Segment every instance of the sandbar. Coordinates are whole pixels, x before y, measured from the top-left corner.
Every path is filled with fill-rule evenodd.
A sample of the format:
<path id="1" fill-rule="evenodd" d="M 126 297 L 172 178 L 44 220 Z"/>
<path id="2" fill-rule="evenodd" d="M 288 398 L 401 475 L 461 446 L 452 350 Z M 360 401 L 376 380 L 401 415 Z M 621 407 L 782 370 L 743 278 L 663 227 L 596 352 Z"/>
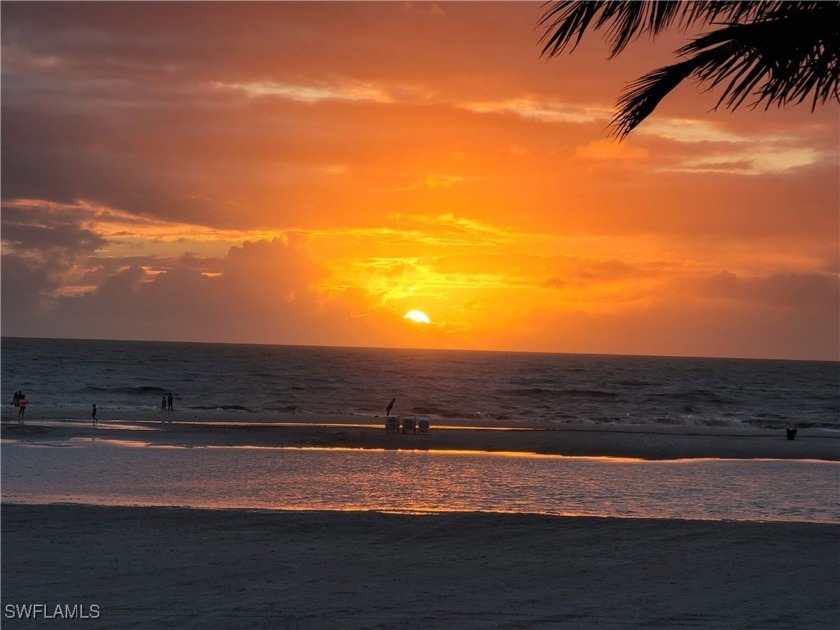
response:
<path id="1" fill-rule="evenodd" d="M 450 421 L 434 423 L 428 434 L 386 434 L 383 417 L 293 415 L 280 419 L 204 419 L 176 412 L 149 419 L 150 414 L 104 419 L 94 428 L 89 421 L 65 417 L 28 419 L 19 426 L 4 409 L 4 420 L 0 428 L 2 439 L 29 441 L 59 441 L 93 437 L 125 441 L 138 441 L 155 445 L 195 447 L 200 446 L 323 447 L 418 450 L 500 451 L 575 456 L 603 456 L 660 460 L 702 458 L 752 459 L 804 459 L 840 461 L 840 432 L 817 428 L 800 430 L 795 440 L 787 440 L 784 431 L 758 428 L 666 426 L 654 425 L 615 425 L 524 423 L 511 424 L 477 421 Z"/>

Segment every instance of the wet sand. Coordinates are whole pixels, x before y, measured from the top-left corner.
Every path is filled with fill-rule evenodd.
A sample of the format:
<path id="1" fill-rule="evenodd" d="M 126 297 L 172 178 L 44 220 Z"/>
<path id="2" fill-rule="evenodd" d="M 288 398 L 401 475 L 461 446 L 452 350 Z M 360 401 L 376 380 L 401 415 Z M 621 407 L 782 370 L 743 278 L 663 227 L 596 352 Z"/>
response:
<path id="1" fill-rule="evenodd" d="M 401 629 L 545 629 L 646 628 L 676 630 L 691 628 L 834 629 L 840 616 L 840 565 L 836 560 L 840 531 L 836 525 L 568 518 L 521 515 L 454 514 L 415 516 L 352 512 L 263 512 L 56 505 L 47 506 L 4 505 L 2 513 L 2 605 L 28 603 L 98 605 L 100 619 L 73 622 L 59 619 L 22 622 L 4 617 L 4 627 L 166 628 Z"/>
<path id="2" fill-rule="evenodd" d="M 364 418 L 352 416 L 291 416 L 273 424 L 264 419 L 249 422 L 207 421 L 176 412 L 160 416 L 172 421 L 166 425 L 146 414 L 102 419 L 96 428 L 88 421 L 58 417 L 29 419 L 21 426 L 12 420 L 10 412 L 4 410 L 1 434 L 4 439 L 40 441 L 96 437 L 106 439 L 137 441 L 158 445 L 197 446 L 332 447 L 379 449 L 504 451 L 577 456 L 603 456 L 637 458 L 656 460 L 694 458 L 751 458 L 840 460 L 840 432 L 821 429 L 801 429 L 794 441 L 787 440 L 784 431 L 752 428 L 627 425 L 606 425 L 523 423 L 512 426 L 496 422 L 468 421 L 434 424 L 429 434 L 385 434 L 383 418 Z"/>

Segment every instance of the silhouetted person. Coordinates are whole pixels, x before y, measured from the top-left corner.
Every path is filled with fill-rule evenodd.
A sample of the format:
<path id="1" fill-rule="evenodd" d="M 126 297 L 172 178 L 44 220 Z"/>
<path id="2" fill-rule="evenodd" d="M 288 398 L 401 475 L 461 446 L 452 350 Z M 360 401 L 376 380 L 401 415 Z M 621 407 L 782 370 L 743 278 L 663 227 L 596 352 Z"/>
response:
<path id="1" fill-rule="evenodd" d="M 794 428 L 786 428 L 787 440 L 794 440 L 797 432 L 797 427 L 792 427 Z"/>
<path id="2" fill-rule="evenodd" d="M 19 406 L 19 402 L 20 394 L 17 390 L 13 395 L 12 404 L 15 408 Z"/>
<path id="3" fill-rule="evenodd" d="M 167 408 L 167 397 L 164 395 L 162 398 L 161 406 L 161 410 L 165 411 Z"/>
<path id="4" fill-rule="evenodd" d="M 97 405 L 94 403 L 92 406 L 92 422 L 93 426 L 97 426 Z"/>
<path id="5" fill-rule="evenodd" d="M 388 417 L 393 407 L 395 402 L 395 398 L 388 403 L 388 404 L 386 408 L 386 417 Z"/>
<path id="6" fill-rule="evenodd" d="M 28 402 L 24 394 L 21 391 L 18 403 L 19 407 L 19 412 L 18 416 L 19 420 L 19 423 L 23 424 L 23 417 L 25 414 L 26 407 Z"/>
<path id="7" fill-rule="evenodd" d="M 167 397 L 167 402 L 168 410 L 171 411 L 173 410 L 173 394 L 170 392 Z"/>

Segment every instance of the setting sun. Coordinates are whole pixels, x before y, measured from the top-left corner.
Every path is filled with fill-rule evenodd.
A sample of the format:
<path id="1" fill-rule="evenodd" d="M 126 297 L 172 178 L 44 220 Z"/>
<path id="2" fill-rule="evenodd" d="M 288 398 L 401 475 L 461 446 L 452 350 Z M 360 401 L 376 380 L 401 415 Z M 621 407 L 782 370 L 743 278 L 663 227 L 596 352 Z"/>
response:
<path id="1" fill-rule="evenodd" d="M 430 319 L 426 314 L 421 311 L 417 310 L 412 310 L 405 314 L 404 318 L 416 323 L 428 324 L 432 323 Z"/>

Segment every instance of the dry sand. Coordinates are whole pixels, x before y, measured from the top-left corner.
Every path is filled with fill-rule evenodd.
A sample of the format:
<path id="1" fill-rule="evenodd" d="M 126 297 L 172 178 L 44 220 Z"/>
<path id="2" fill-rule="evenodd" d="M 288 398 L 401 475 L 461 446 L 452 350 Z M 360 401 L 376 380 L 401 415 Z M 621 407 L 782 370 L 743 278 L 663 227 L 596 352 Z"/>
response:
<path id="1" fill-rule="evenodd" d="M 361 513 L 208 511 L 167 508 L 126 508 L 60 505 L 44 506 L 4 505 L 2 515 L 2 601 L 4 605 L 27 602 L 98 604 L 101 616 L 98 620 L 21 622 L 4 618 L 3 627 L 167 628 L 390 629 L 548 629 L 643 628 L 677 630 L 690 628 L 835 629 L 840 618 L 838 543 L 839 527 L 834 525 L 562 518 L 521 515 L 452 514 L 420 516 Z"/>
<path id="2" fill-rule="evenodd" d="M 786 440 L 784 431 L 754 428 L 572 424 L 556 426 L 541 423 L 519 424 L 512 431 L 498 423 L 473 421 L 469 423 L 448 422 L 445 426 L 435 425 L 429 435 L 385 434 L 383 419 L 346 416 L 292 416 L 286 419 L 287 424 L 254 423 L 242 425 L 221 421 L 199 421 L 178 412 L 161 416 L 172 420 L 171 425 L 149 420 L 148 415 L 103 419 L 95 429 L 88 421 L 28 419 L 22 427 L 11 421 L 7 411 L 2 426 L 2 438 L 31 441 L 58 440 L 95 436 L 108 439 L 131 440 L 164 445 L 200 446 L 205 445 L 323 447 L 505 451 L 582 456 L 604 456 L 652 459 L 709 458 L 759 458 L 840 460 L 840 432 L 821 429 L 802 429 L 793 441 Z"/>

